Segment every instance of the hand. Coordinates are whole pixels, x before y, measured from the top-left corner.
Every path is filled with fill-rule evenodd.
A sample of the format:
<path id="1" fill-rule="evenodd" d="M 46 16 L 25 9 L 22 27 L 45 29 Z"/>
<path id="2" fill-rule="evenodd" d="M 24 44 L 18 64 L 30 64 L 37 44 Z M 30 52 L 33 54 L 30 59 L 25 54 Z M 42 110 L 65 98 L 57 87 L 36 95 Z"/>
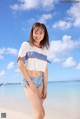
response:
<path id="1" fill-rule="evenodd" d="M 45 99 L 47 96 L 47 88 L 43 88 L 42 95 L 42 99 Z"/>
<path id="2" fill-rule="evenodd" d="M 37 89 L 34 83 L 32 82 L 29 84 L 31 89 L 35 92 L 37 92 Z"/>

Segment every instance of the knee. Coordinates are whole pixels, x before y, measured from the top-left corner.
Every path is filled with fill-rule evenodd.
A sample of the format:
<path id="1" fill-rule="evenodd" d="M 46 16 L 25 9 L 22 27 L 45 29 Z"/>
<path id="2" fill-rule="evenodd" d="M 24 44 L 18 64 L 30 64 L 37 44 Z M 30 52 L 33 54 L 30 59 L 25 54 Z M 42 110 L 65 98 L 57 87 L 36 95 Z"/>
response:
<path id="1" fill-rule="evenodd" d="M 36 118 L 41 119 L 43 119 L 45 115 L 45 112 L 43 111 L 38 112 L 36 114 Z"/>
<path id="2" fill-rule="evenodd" d="M 43 119 L 45 115 L 45 112 L 43 110 L 41 113 L 40 111 L 40 115 Z"/>

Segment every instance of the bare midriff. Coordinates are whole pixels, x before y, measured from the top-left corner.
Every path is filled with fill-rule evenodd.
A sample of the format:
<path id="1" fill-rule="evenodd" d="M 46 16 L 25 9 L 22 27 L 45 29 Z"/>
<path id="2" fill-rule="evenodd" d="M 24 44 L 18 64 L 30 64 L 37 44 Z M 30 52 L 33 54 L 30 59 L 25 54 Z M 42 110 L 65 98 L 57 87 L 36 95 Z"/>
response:
<path id="1" fill-rule="evenodd" d="M 43 72 L 41 71 L 36 71 L 30 70 L 26 70 L 29 76 L 32 77 L 37 77 L 43 74 Z"/>

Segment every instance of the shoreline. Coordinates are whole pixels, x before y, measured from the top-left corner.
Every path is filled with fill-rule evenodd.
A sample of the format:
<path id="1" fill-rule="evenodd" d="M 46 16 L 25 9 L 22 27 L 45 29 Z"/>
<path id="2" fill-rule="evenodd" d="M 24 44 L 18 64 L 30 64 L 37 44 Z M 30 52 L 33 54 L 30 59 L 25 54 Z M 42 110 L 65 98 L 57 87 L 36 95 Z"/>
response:
<path id="1" fill-rule="evenodd" d="M 80 82 L 80 80 L 64 80 L 66 81 L 60 80 L 62 81 L 48 81 L 48 85 L 50 83 L 65 83 L 76 82 Z M 8 83 L 0 83 L 0 86 L 9 85 L 21 85 L 20 81 L 19 83 L 10 83 L 6 82 Z"/>

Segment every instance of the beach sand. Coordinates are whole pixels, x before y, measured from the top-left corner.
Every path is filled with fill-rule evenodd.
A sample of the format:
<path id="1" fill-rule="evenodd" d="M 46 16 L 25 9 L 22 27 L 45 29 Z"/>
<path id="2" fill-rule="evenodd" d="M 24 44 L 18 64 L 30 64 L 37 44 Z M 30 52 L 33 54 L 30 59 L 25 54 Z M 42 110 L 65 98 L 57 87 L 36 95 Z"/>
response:
<path id="1" fill-rule="evenodd" d="M 53 104 L 55 105 L 52 104 L 51 106 L 50 101 L 48 105 L 46 104 L 44 105 L 46 114 L 44 119 L 80 119 L 80 114 L 79 111 L 80 113 L 79 109 L 80 110 L 79 108 L 77 112 L 76 109 L 77 111 L 76 106 L 75 109 L 69 106 L 69 109 L 68 106 L 64 106 L 63 104 Z M 6 108 L 4 107 L 3 109 L 1 106 L 0 111 L 0 119 L 2 119 L 1 116 L 2 113 L 6 113 L 6 118 L 4 119 L 33 119 L 33 111 L 31 109 L 33 108 L 26 108 L 26 112 L 23 108 L 23 111 L 22 112 L 19 108 L 17 112 L 17 107 L 14 109 L 10 108 L 12 109 Z"/>
<path id="2" fill-rule="evenodd" d="M 17 112 L 13 110 L 6 109 L 2 108 L 0 108 L 0 119 L 2 119 L 1 116 L 2 113 L 6 113 L 6 118 L 4 119 L 33 119 L 25 114 L 18 112 Z"/>

